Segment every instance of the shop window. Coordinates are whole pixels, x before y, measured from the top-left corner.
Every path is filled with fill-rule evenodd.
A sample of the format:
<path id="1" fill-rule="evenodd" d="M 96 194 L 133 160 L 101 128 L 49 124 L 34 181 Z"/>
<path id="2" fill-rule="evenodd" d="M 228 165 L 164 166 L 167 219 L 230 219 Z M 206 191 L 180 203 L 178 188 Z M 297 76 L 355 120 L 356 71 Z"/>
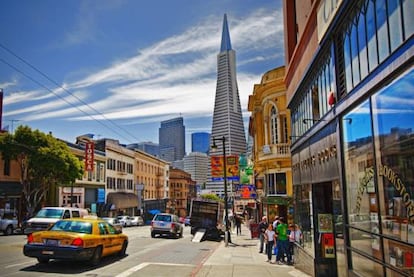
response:
<path id="1" fill-rule="evenodd" d="M 402 3 L 403 18 L 404 18 L 403 24 L 405 33 L 405 39 L 408 39 L 414 32 L 414 17 L 412 13 L 412 12 L 414 9 L 414 1 L 410 0 L 403 0 Z"/>
<path id="2" fill-rule="evenodd" d="M 358 254 L 354 252 L 353 251 L 352 256 L 353 271 L 357 273 L 358 276 L 371 277 L 375 277 L 382 276 L 383 269 L 380 264 L 378 264 L 364 256 Z"/>
<path id="3" fill-rule="evenodd" d="M 313 232 L 313 224 L 310 222 L 313 216 L 312 211 L 313 209 L 311 196 L 312 198 L 311 185 L 309 184 L 302 185 L 295 185 L 294 187 L 295 209 L 296 207 L 295 216 L 295 222 L 301 230 L 303 235 L 303 239 L 301 245 L 306 252 L 310 255 L 314 257 L 315 253 L 314 247 Z"/>
<path id="4" fill-rule="evenodd" d="M 414 264 L 410 261 L 411 255 L 414 251 L 414 200 L 414 175 L 413 171 L 414 163 L 414 115 L 412 109 L 412 103 L 414 99 L 412 88 L 414 84 L 414 70 L 411 70 L 378 93 L 373 98 L 374 133 L 377 146 L 376 151 L 378 173 L 378 184 L 381 192 L 380 199 L 382 204 L 380 212 L 383 235 L 393 240 L 384 240 L 385 258 L 385 262 L 398 269 L 409 273 L 414 271 Z"/>

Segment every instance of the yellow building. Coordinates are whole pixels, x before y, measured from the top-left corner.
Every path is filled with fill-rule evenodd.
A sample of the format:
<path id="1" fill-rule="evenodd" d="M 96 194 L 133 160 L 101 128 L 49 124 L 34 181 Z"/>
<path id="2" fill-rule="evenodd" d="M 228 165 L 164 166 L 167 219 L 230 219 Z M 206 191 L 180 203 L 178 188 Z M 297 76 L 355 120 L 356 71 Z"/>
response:
<path id="1" fill-rule="evenodd" d="M 286 88 L 284 83 L 285 67 L 279 67 L 269 71 L 262 76 L 261 84 L 254 84 L 253 94 L 249 96 L 248 109 L 251 113 L 249 128 L 249 133 L 253 140 L 252 158 L 254 165 L 254 173 L 258 199 L 258 206 L 260 215 L 267 215 L 269 220 L 272 221 L 276 215 L 281 216 L 291 221 L 293 212 L 291 207 L 292 191 L 291 159 L 290 150 L 290 114 L 287 108 L 286 93 Z"/>

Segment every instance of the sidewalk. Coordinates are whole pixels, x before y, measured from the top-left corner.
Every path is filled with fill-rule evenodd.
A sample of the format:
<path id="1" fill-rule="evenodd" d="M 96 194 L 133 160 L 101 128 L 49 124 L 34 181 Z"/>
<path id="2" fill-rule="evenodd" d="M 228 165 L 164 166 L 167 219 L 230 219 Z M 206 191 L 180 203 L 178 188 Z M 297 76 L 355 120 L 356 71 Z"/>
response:
<path id="1" fill-rule="evenodd" d="M 279 276 L 310 277 L 310 276 L 294 268 L 294 266 L 270 264 L 271 263 L 266 262 L 267 258 L 266 254 L 259 253 L 258 249 L 259 239 L 251 239 L 250 231 L 243 223 L 241 230 L 242 235 L 237 236 L 235 232 L 230 234 L 232 243 L 229 243 L 227 248 L 223 240 L 220 245 L 214 252 L 205 262 L 195 276 L 200 277 L 214 277 L 218 276 L 223 277 L 238 276 L 236 277 L 245 276 L 258 276 L 262 277 Z M 273 256 L 271 261 L 275 261 L 275 257 Z"/>

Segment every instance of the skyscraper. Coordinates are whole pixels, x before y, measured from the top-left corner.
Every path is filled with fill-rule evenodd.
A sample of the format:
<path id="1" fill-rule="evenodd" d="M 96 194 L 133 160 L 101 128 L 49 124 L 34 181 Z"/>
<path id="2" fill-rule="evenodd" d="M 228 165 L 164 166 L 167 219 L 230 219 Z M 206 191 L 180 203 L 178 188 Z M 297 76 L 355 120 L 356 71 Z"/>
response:
<path id="1" fill-rule="evenodd" d="M 159 144 L 160 158 L 166 161 L 172 162 L 173 161 L 182 160 L 185 154 L 185 127 L 183 123 L 183 117 L 179 117 L 160 122 L 161 126 L 159 129 Z"/>
<path id="2" fill-rule="evenodd" d="M 191 137 L 192 141 L 191 148 L 192 152 L 197 152 L 204 153 L 208 154 L 210 146 L 210 134 L 206 132 L 194 132 L 196 133 L 192 133 Z"/>
<path id="3" fill-rule="evenodd" d="M 235 51 L 232 49 L 231 44 L 226 13 L 224 17 L 220 52 L 217 56 L 217 80 L 211 139 L 211 146 L 214 138 L 218 139 L 225 138 L 225 145 L 226 155 L 239 155 L 247 152 L 247 147 L 240 102 L 236 74 L 236 62 Z M 224 191 L 223 182 L 210 182 L 206 184 L 206 189 L 216 193 L 218 195 L 223 195 Z M 223 153 L 223 150 L 215 151 L 210 150 L 210 155 L 221 156 Z M 219 149 L 224 146 L 219 142 L 217 142 Z M 227 191 L 232 191 L 232 189 L 227 188 Z"/>
<path id="4" fill-rule="evenodd" d="M 226 154 L 231 155 L 239 155 L 246 152 L 246 140 L 243 122 L 240 102 L 236 74 L 236 59 L 235 52 L 232 48 L 231 45 L 226 13 L 224 17 L 220 52 L 217 57 L 217 80 L 214 111 L 213 116 L 212 132 L 211 137 L 220 138 L 225 137 L 226 143 Z"/>

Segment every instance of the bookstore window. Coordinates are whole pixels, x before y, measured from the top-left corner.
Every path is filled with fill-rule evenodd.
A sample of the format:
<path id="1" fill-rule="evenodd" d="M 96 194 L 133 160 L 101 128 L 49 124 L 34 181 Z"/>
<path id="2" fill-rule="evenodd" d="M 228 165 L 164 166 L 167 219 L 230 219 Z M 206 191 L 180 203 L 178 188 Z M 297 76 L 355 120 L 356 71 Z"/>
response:
<path id="1" fill-rule="evenodd" d="M 414 175 L 413 171 L 414 165 L 414 115 L 412 111 L 412 104 L 414 97 L 412 90 L 414 83 L 414 70 L 411 70 L 373 96 L 373 116 L 375 140 L 377 145 L 376 150 L 378 183 L 381 194 L 381 208 L 380 212 L 383 235 L 392 239 L 384 241 L 384 250 L 386 250 L 385 261 L 393 266 L 410 274 L 414 274 L 414 245 Z"/>

